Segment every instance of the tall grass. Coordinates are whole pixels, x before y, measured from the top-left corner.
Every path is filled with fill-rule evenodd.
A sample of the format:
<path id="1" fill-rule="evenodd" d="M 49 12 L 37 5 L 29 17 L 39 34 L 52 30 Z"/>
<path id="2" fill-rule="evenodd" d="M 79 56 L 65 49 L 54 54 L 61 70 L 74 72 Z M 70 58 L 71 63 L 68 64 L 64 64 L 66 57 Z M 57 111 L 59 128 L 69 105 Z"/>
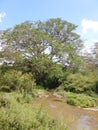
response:
<path id="1" fill-rule="evenodd" d="M 69 92 L 62 91 L 58 91 L 57 93 L 63 96 L 66 102 L 71 105 L 75 106 L 86 107 L 94 107 L 98 106 L 98 98 L 96 97 L 92 97 L 85 94 L 80 94 Z"/>
<path id="2" fill-rule="evenodd" d="M 65 130 L 67 129 L 64 123 L 58 120 L 55 120 L 53 119 L 48 115 L 46 110 L 45 110 L 41 107 L 36 107 L 36 108 L 32 106 L 32 104 L 25 103 L 21 104 L 22 103 L 17 102 L 17 100 L 16 100 L 18 96 L 22 96 L 21 95 L 5 94 L 2 93 L 0 97 L 0 130 Z"/>

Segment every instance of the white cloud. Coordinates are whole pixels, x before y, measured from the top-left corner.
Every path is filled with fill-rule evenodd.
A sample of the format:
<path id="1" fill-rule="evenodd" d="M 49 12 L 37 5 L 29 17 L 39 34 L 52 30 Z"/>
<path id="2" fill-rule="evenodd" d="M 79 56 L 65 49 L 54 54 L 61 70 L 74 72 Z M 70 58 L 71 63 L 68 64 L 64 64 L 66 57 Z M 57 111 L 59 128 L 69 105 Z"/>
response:
<path id="1" fill-rule="evenodd" d="M 86 33 L 87 35 L 88 29 L 90 29 L 94 32 L 98 32 L 98 21 L 90 20 L 84 19 L 81 21 L 82 31 L 85 35 Z"/>
<path id="2" fill-rule="evenodd" d="M 5 11 L 4 13 L 0 13 L 0 22 L 2 22 L 2 20 L 6 15 Z"/>

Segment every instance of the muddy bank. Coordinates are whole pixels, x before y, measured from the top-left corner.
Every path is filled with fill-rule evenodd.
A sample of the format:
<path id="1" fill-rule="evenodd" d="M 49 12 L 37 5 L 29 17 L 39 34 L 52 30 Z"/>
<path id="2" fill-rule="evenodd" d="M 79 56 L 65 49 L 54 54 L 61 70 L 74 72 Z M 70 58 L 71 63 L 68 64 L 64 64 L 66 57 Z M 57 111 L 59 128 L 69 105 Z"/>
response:
<path id="1" fill-rule="evenodd" d="M 44 96 L 41 96 L 35 99 L 33 103 L 33 105 L 41 105 L 45 108 L 46 108 L 49 114 L 54 118 L 56 118 L 63 119 L 68 126 L 69 126 L 69 130 L 98 130 L 98 108 L 80 108 L 72 106 L 71 106 L 65 103 L 65 101 L 61 98 L 63 97 L 58 97 L 60 96 L 53 94 L 55 93 L 48 93 Z"/>

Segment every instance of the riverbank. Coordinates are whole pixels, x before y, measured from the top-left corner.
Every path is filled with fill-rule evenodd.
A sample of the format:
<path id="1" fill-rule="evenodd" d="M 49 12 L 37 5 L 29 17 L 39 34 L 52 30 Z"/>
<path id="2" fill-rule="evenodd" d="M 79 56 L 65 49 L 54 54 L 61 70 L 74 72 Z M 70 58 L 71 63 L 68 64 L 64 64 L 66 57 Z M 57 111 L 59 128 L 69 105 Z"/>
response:
<path id="1" fill-rule="evenodd" d="M 83 130 L 81 129 L 88 130 L 98 130 L 98 111 L 91 110 L 96 108 L 84 108 L 76 106 L 68 105 L 65 101 L 63 97 L 63 96 L 56 94 L 58 93 L 49 92 L 47 93 L 43 96 L 42 97 L 38 97 L 34 100 L 33 105 L 34 106 L 40 106 L 40 105 L 46 109 L 50 116 L 51 115 L 53 118 L 58 119 L 64 120 L 65 124 L 67 124 L 67 125 L 69 129 L 67 130 Z"/>
<path id="2" fill-rule="evenodd" d="M 64 122 L 58 119 L 54 119 L 47 113 L 46 109 L 40 106 L 36 106 L 32 105 L 32 102 L 35 102 L 36 98 L 33 97 L 33 95 L 26 95 L 26 97 L 20 93 L 16 92 L 9 92 L 11 93 L 4 92 L 0 92 L 0 130 L 19 130 L 52 130 L 67 130 L 67 128 Z"/>

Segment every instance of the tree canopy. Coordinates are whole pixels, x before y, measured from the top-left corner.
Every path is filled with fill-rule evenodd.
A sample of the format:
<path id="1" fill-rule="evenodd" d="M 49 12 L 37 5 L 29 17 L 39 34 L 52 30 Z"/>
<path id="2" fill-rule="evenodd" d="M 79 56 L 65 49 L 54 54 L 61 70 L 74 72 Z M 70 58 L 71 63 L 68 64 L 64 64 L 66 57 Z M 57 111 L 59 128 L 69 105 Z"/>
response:
<path id="1" fill-rule="evenodd" d="M 78 55 L 80 50 L 82 46 L 80 36 L 74 32 L 77 27 L 73 24 L 59 18 L 55 18 L 57 19 L 49 19 L 48 21 L 44 22 L 39 21 L 35 22 L 33 22 L 27 21 L 21 24 L 15 26 L 14 28 L 8 29 L 3 33 L 3 43 L 1 44 L 6 44 L 5 49 L 6 53 L 9 52 L 13 53 L 13 58 L 15 53 L 21 54 L 19 53 L 23 54 L 21 55 L 23 56 L 31 58 L 36 58 L 40 57 L 44 55 L 47 55 L 47 58 L 56 62 L 63 63 L 61 64 L 66 64 L 66 62 L 70 61 L 74 62 L 73 58 L 74 60 L 77 54 Z M 8 57 L 8 54 L 7 55 Z M 10 56 L 11 58 L 11 55 Z"/>
<path id="2" fill-rule="evenodd" d="M 3 49 L 1 53 L 1 57 L 3 57 L 7 60 L 15 61 L 14 62 L 13 67 L 24 72 L 30 72 L 35 76 L 36 80 L 38 83 L 43 81 L 43 84 L 46 85 L 48 81 L 50 86 L 54 84 L 56 87 L 56 84 L 59 85 L 60 79 L 62 76 L 62 67 L 65 68 L 70 66 L 70 67 L 76 69 L 74 70 L 78 70 L 80 67 L 81 63 L 81 59 L 80 52 L 83 45 L 82 46 L 82 41 L 80 37 L 75 31 L 77 28 L 77 26 L 65 20 L 63 20 L 59 18 L 53 18 L 43 22 L 41 21 L 32 22 L 34 21 L 26 21 L 23 23 L 17 25 L 13 28 L 8 29 L 4 31 L 1 37 L 2 41 Z"/>

